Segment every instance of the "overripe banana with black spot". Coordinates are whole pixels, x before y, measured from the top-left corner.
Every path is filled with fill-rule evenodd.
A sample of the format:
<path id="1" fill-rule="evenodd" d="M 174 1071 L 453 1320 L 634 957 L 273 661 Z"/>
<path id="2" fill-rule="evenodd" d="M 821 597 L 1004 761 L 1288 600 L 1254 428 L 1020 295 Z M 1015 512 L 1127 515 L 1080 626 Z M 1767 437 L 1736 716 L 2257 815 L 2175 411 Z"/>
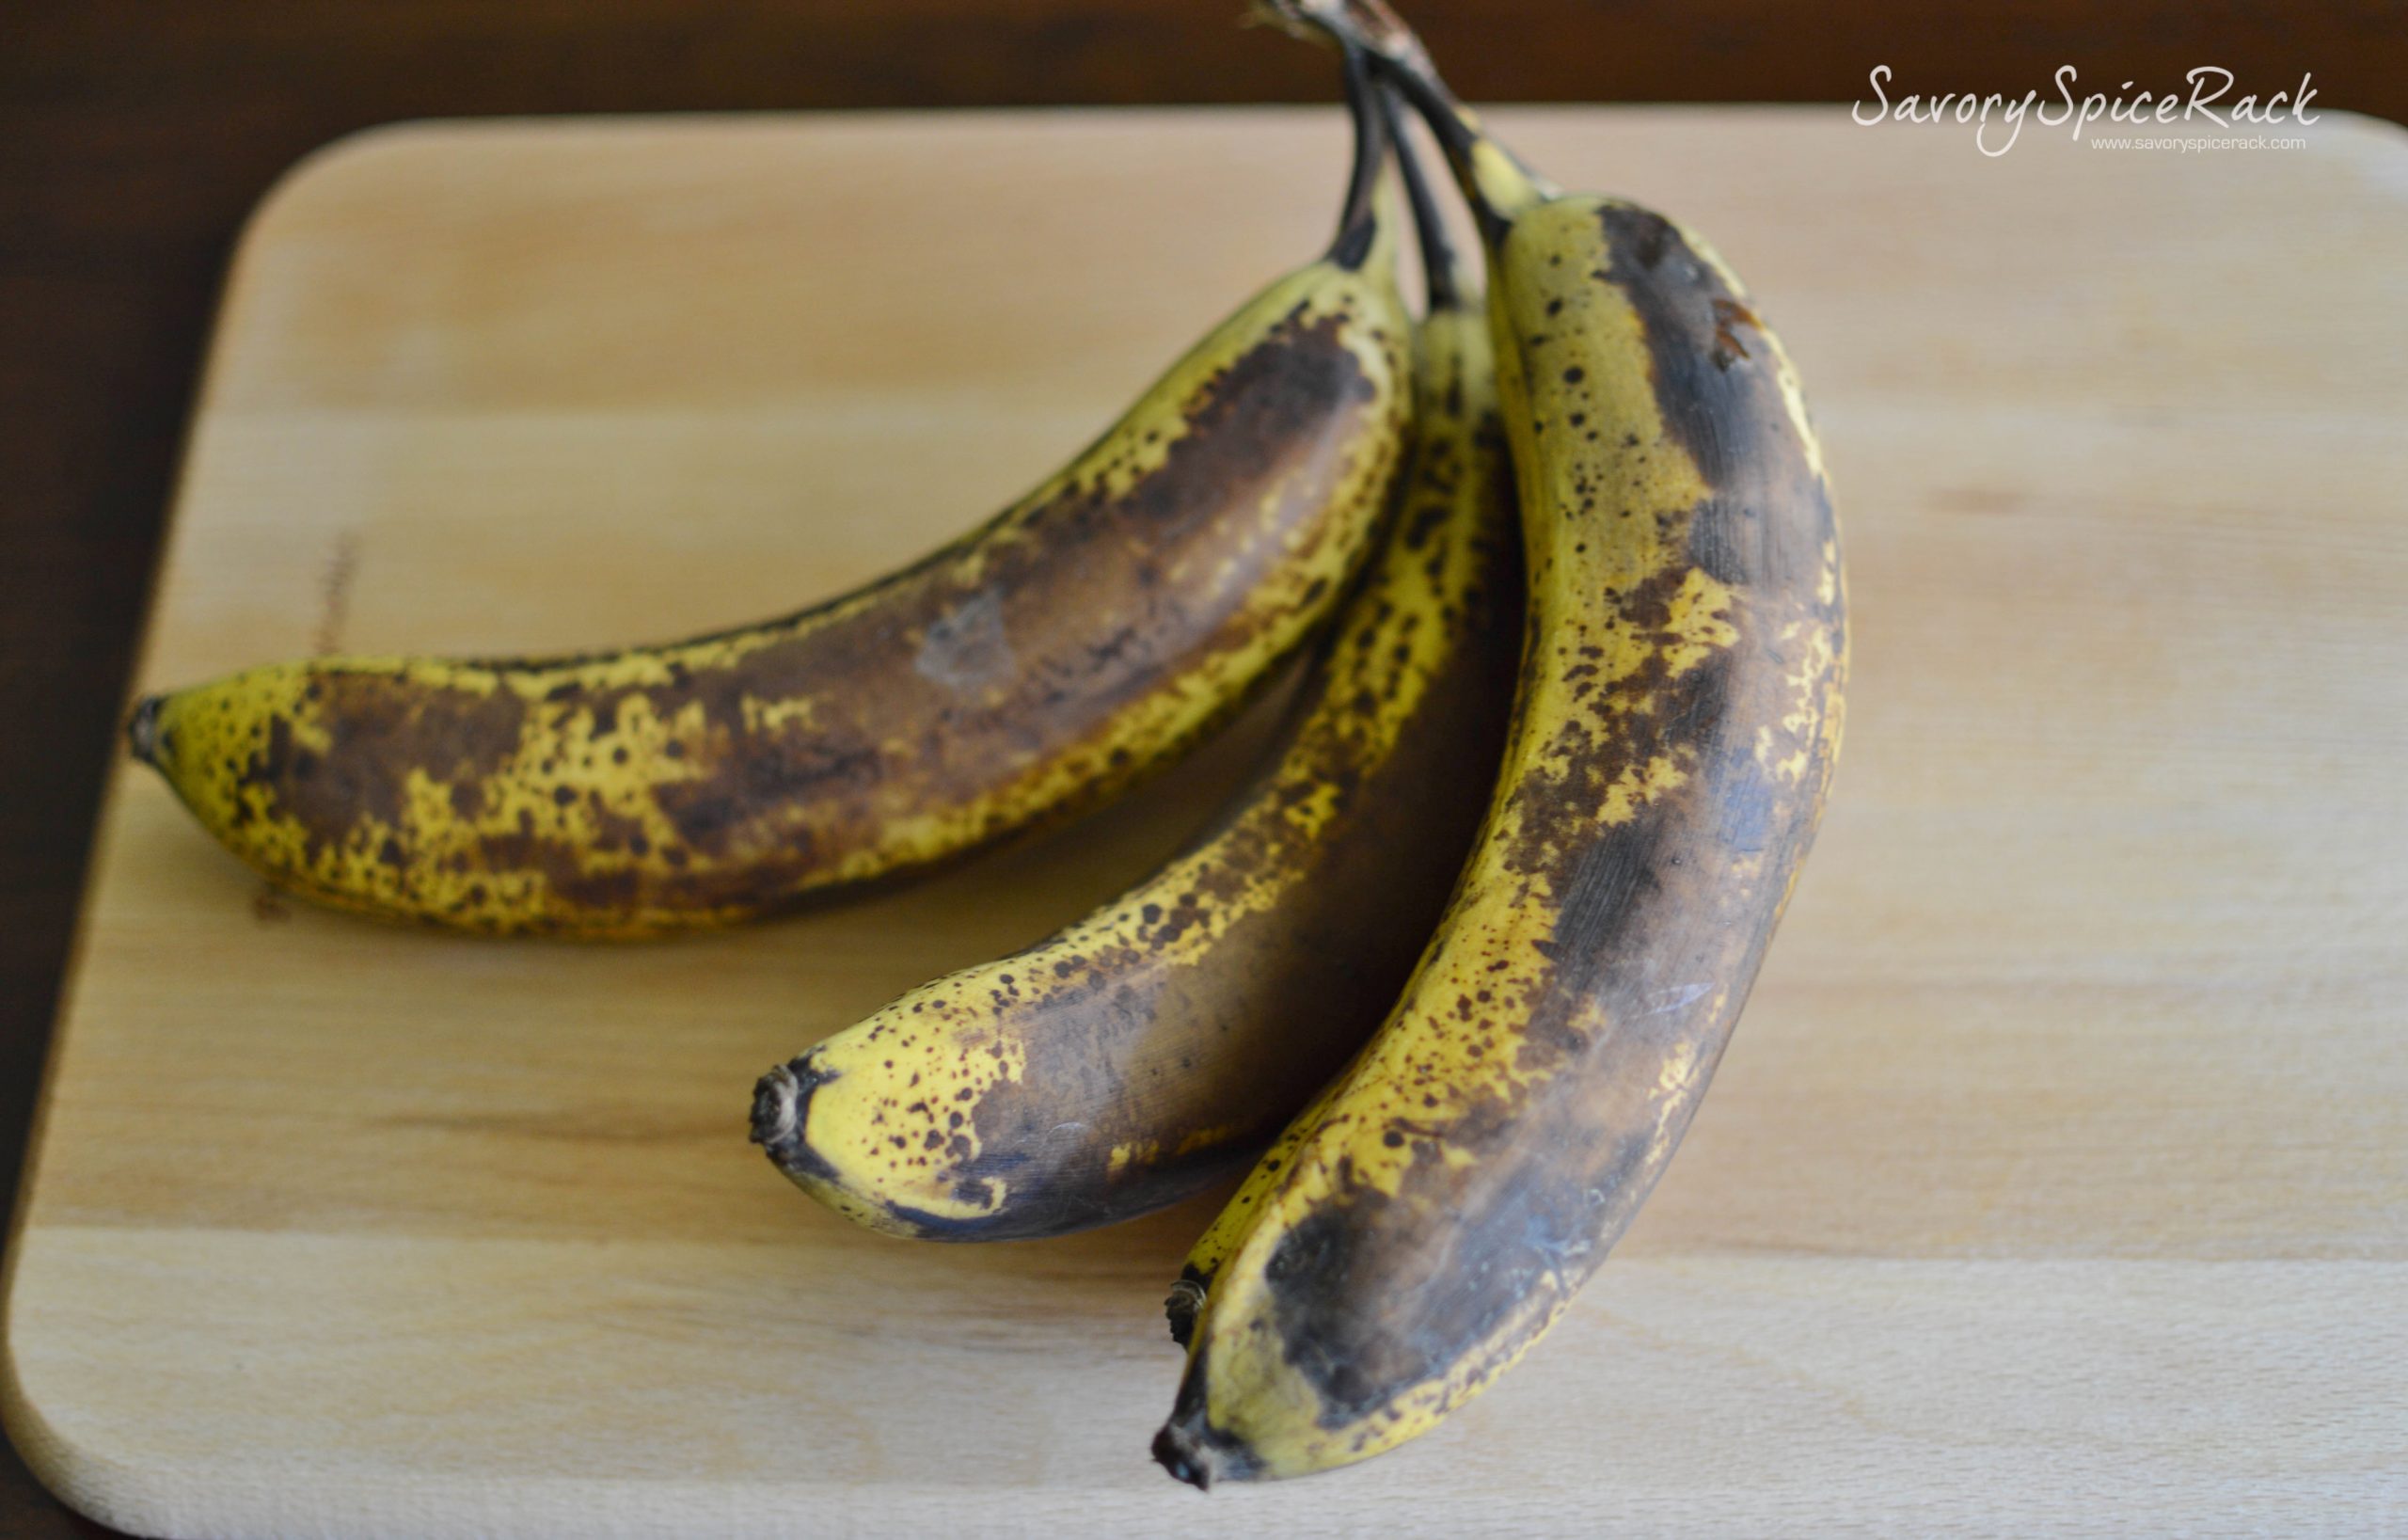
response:
<path id="1" fill-rule="evenodd" d="M 1247 1159 L 1361 1045 L 1392 1004 L 1445 903 L 1496 770 L 1520 638 L 1518 538 L 1483 314 L 1463 299 L 1434 218 L 1422 221 L 1432 304 L 1416 341 L 1416 445 L 1390 530 L 1314 658 L 1273 750 L 1248 786 L 1179 856 L 1111 903 L 1022 952 L 925 985 L 764 1077 L 753 1101 L 753 1137 L 798 1185 L 847 1215 L 881 1231 L 947 1241 L 1054 1235 L 1131 1217 L 1184 1198 Z"/>
<path id="2" fill-rule="evenodd" d="M 1187 1370 L 1155 1455 L 1189 1483 L 1296 1476 L 1364 1459 L 1426 1432 L 1511 1365 L 1556 1320 L 1650 1192 L 1694 1113 L 1751 986 L 1813 834 L 1838 743 L 1846 651 L 1842 560 L 1820 454 L 1788 359 L 1736 280 L 1698 236 L 1656 214 L 1610 198 L 1560 195 L 1524 171 L 1448 94 L 1414 39 L 1377 0 L 1279 0 L 1283 15 L 1370 49 L 1434 126 L 1484 229 L 1499 380 L 1521 503 L 1531 609 L 1521 686 L 1496 797 L 1448 913 L 1389 1020 L 1250 1181 L 1232 1215 L 1201 1246 L 1173 1303 L 1191 1329 Z"/>
<path id="3" fill-rule="evenodd" d="M 1373 197 L 1386 153 L 1377 113 L 1358 110 L 1355 172 L 1337 238 L 1325 254 L 1259 294 L 1179 361 L 1093 447 L 983 528 L 880 581 L 784 618 L 666 645 L 576 657 L 490 661 L 340 656 L 270 665 L 138 703 L 128 736 L 212 834 L 275 883 L 336 906 L 474 930 L 626 936 L 728 922 L 819 894 L 926 867 L 1100 801 L 1170 760 L 1252 695 L 1329 612 L 1364 554 L 1404 447 L 1410 322 L 1394 277 L 1395 216 Z"/>

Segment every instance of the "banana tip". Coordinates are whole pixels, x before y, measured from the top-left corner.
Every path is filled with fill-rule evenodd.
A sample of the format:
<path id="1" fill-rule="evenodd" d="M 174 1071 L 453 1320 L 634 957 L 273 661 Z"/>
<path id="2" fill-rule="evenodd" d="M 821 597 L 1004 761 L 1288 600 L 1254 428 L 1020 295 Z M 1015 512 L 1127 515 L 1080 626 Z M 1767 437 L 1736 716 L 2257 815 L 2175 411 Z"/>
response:
<path id="1" fill-rule="evenodd" d="M 126 726 L 128 747 L 133 757 L 143 764 L 158 768 L 163 745 L 159 721 L 165 699 L 163 695 L 151 694 L 138 700 L 130 713 Z"/>
<path id="2" fill-rule="evenodd" d="M 775 1156 L 794 1143 L 801 1129 L 798 1104 L 801 1084 L 791 1064 L 780 1064 L 762 1076 L 755 1086 L 751 1116 L 751 1139 Z"/>
<path id="3" fill-rule="evenodd" d="M 1261 1478 L 1261 1464 L 1244 1439 L 1212 1427 L 1208 1415 L 1202 1364 L 1192 1359 L 1171 1415 L 1150 1446 L 1153 1457 L 1173 1478 L 1205 1491 L 1221 1479 L 1244 1481 Z"/>
<path id="4" fill-rule="evenodd" d="M 811 1098 L 817 1088 L 838 1077 L 834 1072 L 818 1068 L 808 1054 L 769 1070 L 755 1085 L 751 1115 L 751 1136 L 780 1167 L 794 1178 L 834 1182 L 836 1172 L 807 1142 L 806 1130 Z"/>
<path id="5" fill-rule="evenodd" d="M 1202 1450 L 1197 1448 L 1175 1420 L 1158 1431 L 1151 1447 L 1152 1457 L 1174 1478 L 1202 1490 L 1209 1490 L 1212 1478 L 1212 1468 Z"/>

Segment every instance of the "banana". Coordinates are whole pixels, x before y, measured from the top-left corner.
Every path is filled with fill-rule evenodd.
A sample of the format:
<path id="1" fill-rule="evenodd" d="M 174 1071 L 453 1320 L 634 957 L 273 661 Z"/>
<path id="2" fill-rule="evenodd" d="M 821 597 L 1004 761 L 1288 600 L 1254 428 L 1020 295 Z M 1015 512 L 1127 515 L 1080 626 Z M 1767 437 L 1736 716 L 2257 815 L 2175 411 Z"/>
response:
<path id="1" fill-rule="evenodd" d="M 1202 340 L 1069 466 L 978 530 L 884 579 L 784 618 L 670 644 L 576 657 L 484 660 L 353 656 L 278 663 L 138 702 L 128 723 L 133 754 L 156 768 L 210 833 L 276 884 L 342 908 L 478 931 L 630 936 L 730 922 L 810 897 L 927 867 L 1101 801 L 1171 760 L 1253 695 L 1330 611 L 1366 552 L 1406 441 L 1410 320 L 1396 284 L 1394 213 L 1372 196 L 1386 151 L 1378 113 L 1358 107 L 1356 162 L 1337 239 L 1320 259 L 1274 282 Z"/>
<path id="2" fill-rule="evenodd" d="M 1837 748 L 1846 653 L 1842 558 L 1822 461 L 1789 360 L 1737 281 L 1697 234 L 1613 198 L 1560 195 L 1521 168 L 1447 92 L 1411 34 L 1375 0 L 1280 0 L 1283 16 L 1368 49 L 1433 125 L 1475 208 L 1489 254 L 1491 320 L 1529 560 L 1529 631 L 1502 774 L 1460 885 L 1400 1002 L 1367 1047 L 1241 1192 L 1240 1210 L 1199 1246 L 1172 1307 L 1191 1316 L 1188 1366 L 1155 1456 L 1188 1483 L 1298 1476 L 1364 1459 L 1427 1432 L 1515 1361 L 1559 1316 L 1655 1185 L 1705 1090 L 1809 846 Z"/>
<path id="3" fill-rule="evenodd" d="M 1113 902 L 1023 951 L 923 986 L 762 1078 L 753 1103 L 752 1137 L 803 1190 L 861 1223 L 889 1233 L 953 1241 L 1047 1236 L 1129 1218 L 1188 1196 L 1250 1156 L 1377 1026 L 1418 956 L 1462 864 L 1501 744 L 1520 631 L 1517 533 L 1482 313 L 1461 300 L 1450 255 L 1428 218 L 1422 241 L 1432 299 L 1414 361 L 1417 442 L 1389 533 L 1316 653 L 1274 750 L 1244 791 L 1178 856 Z M 1430 208 L 1425 188 L 1409 176 L 1418 214 Z"/>

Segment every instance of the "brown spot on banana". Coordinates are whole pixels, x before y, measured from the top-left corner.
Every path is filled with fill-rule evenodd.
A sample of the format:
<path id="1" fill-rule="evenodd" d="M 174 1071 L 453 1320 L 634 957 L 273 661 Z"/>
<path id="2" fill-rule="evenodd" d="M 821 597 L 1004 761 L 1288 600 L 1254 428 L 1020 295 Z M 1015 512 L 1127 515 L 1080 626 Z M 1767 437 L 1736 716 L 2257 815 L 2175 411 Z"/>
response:
<path id="1" fill-rule="evenodd" d="M 1500 747 L 1520 632 L 1518 537 L 1481 315 L 1448 307 L 1423 325 L 1415 367 L 1418 437 L 1386 537 L 1316 653 L 1274 749 L 1246 788 L 1167 865 L 1099 911 L 1018 954 L 927 984 L 764 1077 L 753 1103 L 753 1136 L 798 1185 L 850 1217 L 889 1233 L 953 1241 L 1054 1235 L 1131 1217 L 1189 1196 L 1251 1155 L 1359 1047 L 1391 1005 L 1442 908 L 1480 815 Z"/>
<path id="2" fill-rule="evenodd" d="M 1323 617 L 1364 551 L 1402 452 L 1410 324 L 1393 280 L 1394 215 L 1364 208 L 1340 236 L 1348 249 L 1278 280 L 1206 338 L 1071 466 L 981 529 L 881 582 L 782 619 L 667 645 L 580 657 L 489 660 L 341 657 L 272 665 L 138 703 L 128 735 L 213 834 L 277 884 L 342 907 L 480 931 L 632 935 L 732 921 L 820 894 L 925 868 L 1098 802 L 1169 761 L 1244 703 Z"/>
<path id="3" fill-rule="evenodd" d="M 1811 840 L 1838 744 L 1846 656 L 1845 596 L 1832 506 L 1789 361 L 1739 287 L 1703 242 L 1661 216 L 1611 198 L 1552 196 L 1458 118 L 1450 150 L 1490 230 L 1493 326 L 1522 503 L 1532 611 L 1521 691 L 1496 799 L 1449 913 L 1387 1024 L 1280 1146 L 1284 1170 L 1250 1179 L 1247 1210 L 1200 1246 L 1180 1290 L 1195 1316 L 1188 1371 L 1156 1457 L 1191 1483 L 1304 1474 L 1370 1456 L 1427 1431 L 1526 1352 L 1602 1260 L 1663 1171 L 1719 1059 Z M 1429 78 L 1416 100 L 1435 118 L 1448 101 Z"/>

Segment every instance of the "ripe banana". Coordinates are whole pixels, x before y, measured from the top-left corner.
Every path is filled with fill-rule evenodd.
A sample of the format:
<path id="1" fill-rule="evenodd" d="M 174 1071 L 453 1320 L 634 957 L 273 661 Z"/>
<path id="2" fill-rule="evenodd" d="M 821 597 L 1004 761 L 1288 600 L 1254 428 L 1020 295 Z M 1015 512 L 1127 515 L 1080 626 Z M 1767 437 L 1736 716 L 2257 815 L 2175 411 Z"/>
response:
<path id="1" fill-rule="evenodd" d="M 1524 171 L 1448 94 L 1410 33 L 1375 0 L 1280 0 L 1284 16 L 1370 49 L 1433 125 L 1472 202 L 1488 244 L 1492 321 L 1529 566 L 1530 630 L 1501 781 L 1448 913 L 1393 1013 L 1361 1055 L 1279 1144 L 1193 1260 L 1172 1309 L 1191 1316 L 1188 1368 L 1155 1456 L 1191 1484 L 1300 1475 L 1362 1459 L 1424 1433 L 1509 1367 L 1557 1318 L 1654 1186 L 1706 1088 L 1810 842 L 1838 743 L 1846 651 L 1842 564 L 1821 457 L 1788 359 L 1736 280 L 1698 236 L 1656 214 L 1613 198 L 1559 195 Z"/>
<path id="2" fill-rule="evenodd" d="M 635 935 L 731 921 L 830 890 L 920 869 L 1101 800 L 1173 758 L 1247 699 L 1330 611 L 1365 552 L 1405 443 L 1410 319 L 1395 283 L 1393 214 L 1375 203 L 1386 130 L 1370 109 L 1357 110 L 1356 164 L 1338 237 L 1323 258 L 1277 280 L 1214 329 L 1068 467 L 982 528 L 881 581 L 782 619 L 660 646 L 576 657 L 487 661 L 353 656 L 274 664 L 137 703 L 128 737 L 211 833 L 277 885 L 346 908 L 481 931 Z"/>
<path id="3" fill-rule="evenodd" d="M 939 1240 L 1047 1236 L 1125 1219 L 1187 1197 L 1246 1158 L 1364 1041 L 1397 996 L 1461 866 L 1501 744 L 1519 636 L 1518 539 L 1483 315 L 1459 298 L 1446 247 L 1423 236 L 1433 303 L 1416 340 L 1416 447 L 1390 531 L 1316 655 L 1273 753 L 1247 788 L 1181 854 L 1112 903 L 1021 953 L 927 984 L 764 1077 L 754 1098 L 752 1136 L 803 1190 L 873 1230 Z"/>

